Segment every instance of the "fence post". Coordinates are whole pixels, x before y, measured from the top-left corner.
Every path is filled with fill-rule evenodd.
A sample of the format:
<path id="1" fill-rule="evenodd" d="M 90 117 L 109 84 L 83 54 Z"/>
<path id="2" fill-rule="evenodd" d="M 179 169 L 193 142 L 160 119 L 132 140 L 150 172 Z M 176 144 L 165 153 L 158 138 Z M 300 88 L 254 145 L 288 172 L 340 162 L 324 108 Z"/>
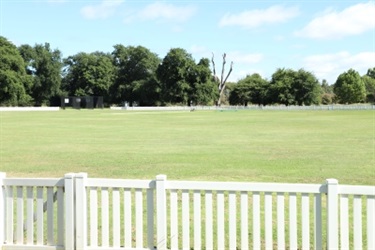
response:
<path id="1" fill-rule="evenodd" d="M 65 249 L 68 250 L 74 250 L 75 248 L 75 241 L 74 237 L 75 227 L 74 204 L 74 173 L 67 173 L 69 174 L 65 174 L 64 178 L 65 198 Z"/>
<path id="2" fill-rule="evenodd" d="M 6 173 L 2 172 L 0 172 L 0 249 L 3 245 L 5 233 L 5 202 L 4 202 L 5 200 L 3 184 L 3 179 L 7 178 L 6 177 Z"/>
<path id="3" fill-rule="evenodd" d="M 75 206 L 76 230 L 76 234 L 75 238 L 76 242 L 76 250 L 82 250 L 86 248 L 87 244 L 87 216 L 86 193 L 86 185 L 87 173 L 77 173 L 75 176 L 75 198 L 76 202 Z"/>
<path id="4" fill-rule="evenodd" d="M 338 205 L 338 181 L 335 179 L 328 179 L 326 180 L 327 190 L 327 249 L 337 249 L 339 248 L 338 241 L 338 234 L 339 236 L 338 227 L 338 218 L 339 214 Z"/>
<path id="5" fill-rule="evenodd" d="M 165 187 L 166 179 L 167 179 L 166 175 L 157 175 L 156 178 L 156 197 L 157 219 L 156 224 L 157 222 L 157 249 L 160 250 L 166 250 L 167 244 L 167 228 L 166 221 L 167 223 L 166 212 L 166 192 Z"/>

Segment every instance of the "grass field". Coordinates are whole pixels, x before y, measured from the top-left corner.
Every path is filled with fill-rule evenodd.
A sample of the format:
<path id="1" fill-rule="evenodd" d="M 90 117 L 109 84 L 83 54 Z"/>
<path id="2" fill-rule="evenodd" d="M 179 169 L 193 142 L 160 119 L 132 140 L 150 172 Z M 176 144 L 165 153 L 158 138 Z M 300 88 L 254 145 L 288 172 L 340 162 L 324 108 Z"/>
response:
<path id="1" fill-rule="evenodd" d="M 224 181 L 249 181 L 301 183 L 322 183 L 327 178 L 336 178 L 343 184 L 375 185 L 375 111 L 229 111 L 225 112 L 211 111 L 181 112 L 139 112 L 100 110 L 66 110 L 57 112 L 0 112 L 0 171 L 7 172 L 7 176 L 60 177 L 69 172 L 88 172 L 89 177 L 130 178 L 150 179 L 159 174 L 166 174 L 169 179 Z"/>

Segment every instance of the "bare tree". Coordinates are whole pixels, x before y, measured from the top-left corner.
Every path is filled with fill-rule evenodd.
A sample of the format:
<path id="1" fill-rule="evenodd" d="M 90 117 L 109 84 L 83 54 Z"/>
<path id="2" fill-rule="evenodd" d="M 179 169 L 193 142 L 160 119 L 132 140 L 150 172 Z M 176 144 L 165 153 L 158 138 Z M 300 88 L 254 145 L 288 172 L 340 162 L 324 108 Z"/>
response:
<path id="1" fill-rule="evenodd" d="M 221 105 L 222 95 L 223 95 L 227 80 L 230 75 L 232 71 L 233 61 L 231 63 L 230 68 L 225 78 L 224 78 L 226 59 L 226 53 L 223 54 L 223 59 L 221 76 L 220 80 L 216 75 L 216 72 L 214 59 L 214 55 L 212 52 L 212 60 L 214 80 L 218 85 L 219 97 L 217 101 L 217 106 L 219 106 Z"/>

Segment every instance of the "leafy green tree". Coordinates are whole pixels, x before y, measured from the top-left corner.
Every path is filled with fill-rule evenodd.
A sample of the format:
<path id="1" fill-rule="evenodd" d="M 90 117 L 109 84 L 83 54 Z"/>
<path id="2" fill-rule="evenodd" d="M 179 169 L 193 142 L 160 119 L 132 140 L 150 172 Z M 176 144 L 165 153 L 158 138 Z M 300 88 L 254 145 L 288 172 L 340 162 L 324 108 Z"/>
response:
<path id="1" fill-rule="evenodd" d="M 316 105 L 320 103 L 321 99 L 321 88 L 318 79 L 310 72 L 306 71 L 303 69 L 299 69 L 296 73 L 296 75 L 292 85 L 292 89 L 294 90 L 295 96 L 295 103 L 298 105 L 311 105 L 315 104 Z"/>
<path id="2" fill-rule="evenodd" d="M 18 50 L 16 46 L 10 42 L 4 37 L 0 36 L 0 105 L 9 106 L 24 106 L 32 104 L 32 98 L 27 93 L 31 86 L 31 78 L 27 75 L 25 63 Z"/>
<path id="3" fill-rule="evenodd" d="M 230 100 L 229 98 L 231 104 L 236 105 L 240 104 L 245 106 L 250 103 L 261 105 L 266 104 L 267 90 L 269 85 L 267 80 L 263 79 L 260 75 L 255 73 L 256 74 L 249 75 L 243 79 L 240 80 L 237 85 L 233 86 L 232 91 L 231 89 Z"/>
<path id="4" fill-rule="evenodd" d="M 277 69 L 275 73 L 272 76 L 269 89 L 268 102 L 272 103 L 276 103 L 288 105 L 306 105 L 319 104 L 321 96 L 321 90 L 319 82 L 315 76 L 310 72 L 306 71 L 302 69 L 295 71 L 291 69 Z"/>
<path id="5" fill-rule="evenodd" d="M 282 69 L 278 68 L 272 76 L 268 92 L 268 103 L 275 103 L 287 105 L 292 105 L 296 104 L 295 100 L 295 96 L 294 89 L 292 88 L 294 80 L 296 76 L 296 72 L 291 69 Z"/>
<path id="6" fill-rule="evenodd" d="M 217 90 L 217 85 L 212 79 L 212 72 L 211 74 L 209 59 L 203 57 L 196 66 L 191 70 L 187 80 L 191 87 L 191 92 L 190 94 L 192 102 L 199 105 L 213 105 L 218 98 L 219 94 Z"/>
<path id="7" fill-rule="evenodd" d="M 248 84 L 245 82 L 239 82 L 238 84 L 234 86 L 230 93 L 229 99 L 229 103 L 232 105 L 240 105 L 247 106 L 250 101 L 251 103 L 251 92 L 249 84 Z"/>
<path id="8" fill-rule="evenodd" d="M 178 48 L 173 48 L 166 55 L 157 69 L 156 73 L 159 80 L 161 84 L 161 95 L 163 103 L 172 103 L 189 104 L 189 100 L 191 100 L 191 90 L 192 86 L 189 82 L 189 77 L 191 81 L 191 74 L 194 70 L 196 65 L 191 55 L 187 53 L 184 49 Z"/>
<path id="9" fill-rule="evenodd" d="M 64 72 L 65 74 L 63 86 L 64 90 L 68 92 L 69 95 L 76 96 L 102 96 L 107 98 L 109 94 L 109 88 L 113 82 L 115 69 L 112 63 L 111 55 L 101 52 L 86 53 L 82 52 L 75 55 L 71 56 L 64 60 Z"/>
<path id="10" fill-rule="evenodd" d="M 113 102 L 120 104 L 125 101 L 130 103 L 137 102 L 141 105 L 154 105 L 159 98 L 160 90 L 160 86 L 156 78 L 156 70 L 160 63 L 160 59 L 158 58 L 157 54 L 153 53 L 147 48 L 140 46 L 135 47 L 131 46 L 126 47 L 120 44 L 114 46 L 114 50 L 112 53 L 113 59 L 113 63 L 115 66 L 116 71 L 114 84 L 111 90 Z"/>
<path id="11" fill-rule="evenodd" d="M 375 79 L 375 67 L 371 68 L 369 68 L 366 74 L 368 76 L 373 79 Z"/>
<path id="12" fill-rule="evenodd" d="M 363 102 L 365 100 L 366 94 L 365 84 L 362 79 L 358 72 L 352 69 L 347 70 L 349 71 L 343 73 L 339 75 L 334 85 L 334 93 L 336 94 L 337 98 L 340 103 L 349 103 L 347 104 Z"/>
<path id="13" fill-rule="evenodd" d="M 365 75 L 361 77 L 365 85 L 366 93 L 366 102 L 373 103 L 375 102 L 375 78 L 371 78 L 369 75 Z"/>
<path id="14" fill-rule="evenodd" d="M 36 105 L 39 106 L 44 104 L 46 105 L 50 105 L 52 99 L 57 97 L 60 95 L 61 79 L 62 61 L 61 57 L 61 53 L 58 49 L 52 50 L 49 43 L 45 43 L 44 45 L 40 44 L 37 44 L 33 47 L 26 45 L 21 45 L 19 48 L 20 53 L 26 63 L 26 69 L 28 74 L 32 76 L 33 82 L 31 89 L 31 95 L 33 98 Z"/>

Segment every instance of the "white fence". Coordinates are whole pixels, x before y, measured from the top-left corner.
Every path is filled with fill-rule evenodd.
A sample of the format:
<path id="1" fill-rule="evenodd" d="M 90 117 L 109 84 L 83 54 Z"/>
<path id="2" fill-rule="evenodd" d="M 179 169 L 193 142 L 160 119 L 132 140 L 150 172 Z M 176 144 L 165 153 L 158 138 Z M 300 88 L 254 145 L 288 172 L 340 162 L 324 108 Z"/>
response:
<path id="1" fill-rule="evenodd" d="M 182 111 L 205 110 L 227 111 L 246 110 L 279 110 L 284 111 L 291 110 L 375 110 L 375 105 L 371 104 L 345 105 L 335 104 L 330 105 L 321 105 L 301 106 L 289 105 L 291 106 L 279 105 L 262 106 L 257 105 L 239 106 L 186 106 L 160 106 L 146 107 L 142 106 L 132 107 L 111 107 L 112 110 L 140 111 Z"/>
<path id="2" fill-rule="evenodd" d="M 58 107 L 0 107 L 0 112 L 5 111 L 58 111 L 61 109 Z"/>
<path id="3" fill-rule="evenodd" d="M 341 185 L 334 179 L 328 179 L 322 184 L 247 183 L 233 182 L 168 181 L 164 175 L 157 176 L 155 180 L 137 180 L 88 178 L 86 173 L 67 174 L 62 178 L 6 178 L 5 173 L 0 173 L 0 249 L 72 249 L 119 249 L 261 249 L 375 249 L 375 186 L 361 186 Z"/>

